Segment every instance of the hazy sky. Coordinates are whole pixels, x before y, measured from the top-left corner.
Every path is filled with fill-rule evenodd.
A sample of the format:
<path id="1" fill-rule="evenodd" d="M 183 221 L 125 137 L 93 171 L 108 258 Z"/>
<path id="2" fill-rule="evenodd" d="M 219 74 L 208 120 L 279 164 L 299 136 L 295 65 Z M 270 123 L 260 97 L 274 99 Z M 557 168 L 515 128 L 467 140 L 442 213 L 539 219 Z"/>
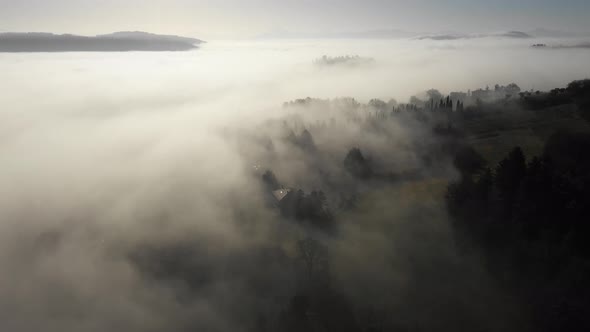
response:
<path id="1" fill-rule="evenodd" d="M 423 32 L 455 31 L 468 32 L 496 31 L 513 29 L 526 30 L 540 27 L 560 30 L 590 32 L 590 0 L 492 0 L 488 1 L 466 0 L 251 0 L 22 0 L 0 0 L 0 31 L 42 31 L 93 34 L 121 30 L 148 30 L 153 32 L 186 34 L 203 38 L 225 38 L 254 36 L 258 34 L 281 29 L 297 32 L 337 32 L 373 29 L 392 28 Z"/>

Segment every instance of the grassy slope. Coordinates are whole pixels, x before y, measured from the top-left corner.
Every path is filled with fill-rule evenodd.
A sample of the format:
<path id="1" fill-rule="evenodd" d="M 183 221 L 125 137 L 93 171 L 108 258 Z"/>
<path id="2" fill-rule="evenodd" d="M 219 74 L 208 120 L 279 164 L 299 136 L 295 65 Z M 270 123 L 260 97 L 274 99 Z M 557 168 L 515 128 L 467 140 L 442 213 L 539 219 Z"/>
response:
<path id="1" fill-rule="evenodd" d="M 480 153 L 486 158 L 490 165 L 496 165 L 516 144 L 522 148 L 528 158 L 541 154 L 546 140 L 556 131 L 562 129 L 570 131 L 585 131 L 590 132 L 590 125 L 579 116 L 576 105 L 567 104 L 538 110 L 523 110 L 509 106 L 503 109 L 484 110 L 476 117 L 464 121 L 461 125 L 467 136 L 468 142 Z"/>

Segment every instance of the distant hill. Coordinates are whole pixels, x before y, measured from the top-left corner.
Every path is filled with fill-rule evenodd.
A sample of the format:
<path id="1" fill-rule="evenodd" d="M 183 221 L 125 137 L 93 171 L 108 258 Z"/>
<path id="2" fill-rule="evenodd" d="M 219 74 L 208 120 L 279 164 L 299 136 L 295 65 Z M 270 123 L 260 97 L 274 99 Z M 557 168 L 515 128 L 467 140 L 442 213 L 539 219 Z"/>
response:
<path id="1" fill-rule="evenodd" d="M 537 49 L 590 49 L 590 42 L 584 42 L 586 43 L 565 44 L 550 45 L 544 44 L 534 44 L 530 47 Z"/>
<path id="2" fill-rule="evenodd" d="M 313 64 L 320 66 L 340 66 L 344 65 L 353 67 L 365 65 L 370 65 L 375 63 L 375 60 L 373 58 L 361 57 L 357 55 L 352 56 L 346 55 L 348 56 L 344 56 L 330 57 L 325 55 L 320 58 L 315 60 Z"/>
<path id="3" fill-rule="evenodd" d="M 540 38 L 566 38 L 587 37 L 588 34 L 581 33 L 568 31 L 554 30 L 542 28 L 537 28 L 527 33 Z"/>
<path id="4" fill-rule="evenodd" d="M 68 34 L 59 35 L 50 33 L 0 33 L 0 52 L 115 52 L 138 51 L 185 51 L 197 48 L 203 41 L 198 39 L 171 35 L 160 35 L 144 32 L 115 32 L 115 33 L 91 37 Z"/>
<path id="5" fill-rule="evenodd" d="M 398 29 L 386 29 L 361 31 L 325 32 L 295 32 L 279 29 L 262 34 L 256 37 L 259 39 L 395 39 L 410 38 L 416 36 L 416 33 Z"/>
<path id="6" fill-rule="evenodd" d="M 534 35 L 520 31 L 513 31 L 482 33 L 441 32 L 431 33 L 421 32 L 415 32 L 398 29 L 386 29 L 359 31 L 339 32 L 295 32 L 279 29 L 258 36 L 259 39 L 401 39 L 410 38 L 422 40 L 451 40 L 466 39 L 487 38 L 491 37 L 521 39 L 534 38 Z"/>
<path id="7" fill-rule="evenodd" d="M 503 37 L 512 38 L 521 38 L 525 39 L 534 37 L 524 32 L 518 31 L 509 31 L 500 34 L 492 35 L 493 36 Z"/>
<path id="8" fill-rule="evenodd" d="M 467 39 L 488 38 L 492 37 L 501 38 L 526 39 L 534 37 L 524 32 L 518 31 L 509 31 L 505 32 L 497 33 L 473 34 L 441 34 L 427 35 L 416 38 L 422 40 L 452 40 Z"/>
<path id="9" fill-rule="evenodd" d="M 120 32 L 115 32 L 111 34 L 99 35 L 98 34 L 97 38 L 104 38 L 127 39 L 150 40 L 164 40 L 182 42 L 195 44 L 199 44 L 205 42 L 195 38 L 185 37 L 173 35 L 162 35 L 145 32 L 137 31 L 122 31 Z"/>
<path id="10" fill-rule="evenodd" d="M 590 37 L 590 33 L 554 30 L 541 28 L 537 28 L 529 31 L 516 31 L 518 30 L 495 32 L 487 32 L 479 33 L 439 31 L 434 32 L 422 31 L 422 32 L 399 29 L 390 29 L 389 28 L 372 30 L 324 32 L 298 32 L 281 29 L 272 30 L 256 37 L 259 39 L 401 39 L 408 38 L 438 40 L 447 40 L 470 39 L 494 37 L 499 38 L 527 39 L 532 38 L 567 38 Z"/>

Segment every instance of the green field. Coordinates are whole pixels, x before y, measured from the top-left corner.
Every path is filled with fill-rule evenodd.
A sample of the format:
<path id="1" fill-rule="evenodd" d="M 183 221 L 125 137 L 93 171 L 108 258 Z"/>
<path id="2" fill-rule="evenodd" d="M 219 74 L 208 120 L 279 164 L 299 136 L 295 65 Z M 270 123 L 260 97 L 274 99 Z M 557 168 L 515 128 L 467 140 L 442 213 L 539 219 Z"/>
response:
<path id="1" fill-rule="evenodd" d="M 558 130 L 577 131 L 583 131 L 590 132 L 590 125 L 578 115 L 577 108 L 574 104 L 569 104 L 540 110 L 525 110 L 515 109 L 487 111 L 483 111 L 476 117 L 462 122 L 462 128 L 466 135 L 467 141 L 487 160 L 490 165 L 494 165 L 498 162 L 515 146 L 520 146 L 529 158 L 542 154 L 544 144 L 551 135 Z"/>

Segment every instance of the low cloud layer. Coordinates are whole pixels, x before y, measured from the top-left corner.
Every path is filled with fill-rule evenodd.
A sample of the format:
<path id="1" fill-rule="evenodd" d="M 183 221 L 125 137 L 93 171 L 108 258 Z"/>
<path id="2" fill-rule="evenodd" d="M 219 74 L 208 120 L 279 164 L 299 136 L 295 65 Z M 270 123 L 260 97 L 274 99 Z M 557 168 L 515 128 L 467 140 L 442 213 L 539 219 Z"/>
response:
<path id="1" fill-rule="evenodd" d="M 447 92 L 515 80 L 526 89 L 535 82 L 555 86 L 589 70 L 584 52 L 537 53 L 521 43 L 492 41 L 475 43 L 408 41 L 402 43 L 356 41 L 323 43 L 302 41 L 289 43 L 257 42 L 208 44 L 198 51 L 179 54 L 57 54 L 0 55 L 0 69 L 4 78 L 0 100 L 0 267 L 4 272 L 0 278 L 0 329 L 11 331 L 162 331 L 236 331 L 274 325 L 309 275 L 301 258 L 301 241 L 312 237 L 328 248 L 331 289 L 358 306 L 351 309 L 356 320 L 369 327 L 375 319 L 390 326 L 443 330 L 482 324 L 498 331 L 520 325 L 475 257 L 459 261 L 440 198 L 447 180 L 458 176 L 447 155 L 431 161 L 441 148 L 431 129 L 410 116 L 380 122 L 380 109 L 368 101 L 373 98 L 405 100 L 433 86 Z M 270 202 L 262 174 L 272 170 L 280 187 L 300 189 L 307 195 L 322 190 L 338 222 L 337 232 L 326 233 L 284 217 Z M 357 147 L 372 164 L 372 173 L 382 179 L 401 174 L 419 174 L 419 183 L 401 181 L 382 186 L 353 177 L 343 164 L 349 150 Z M 324 54 L 359 54 L 376 59 L 372 66 L 317 68 L 312 60 Z M 358 209 L 347 211 L 340 193 L 359 195 Z M 454 321 L 450 313 L 468 309 L 462 320 Z M 300 101 L 282 106 L 283 102 L 310 96 L 322 99 Z M 489 308 L 478 307 L 479 299 L 484 297 Z M 371 313 L 375 307 L 388 312 Z"/>

